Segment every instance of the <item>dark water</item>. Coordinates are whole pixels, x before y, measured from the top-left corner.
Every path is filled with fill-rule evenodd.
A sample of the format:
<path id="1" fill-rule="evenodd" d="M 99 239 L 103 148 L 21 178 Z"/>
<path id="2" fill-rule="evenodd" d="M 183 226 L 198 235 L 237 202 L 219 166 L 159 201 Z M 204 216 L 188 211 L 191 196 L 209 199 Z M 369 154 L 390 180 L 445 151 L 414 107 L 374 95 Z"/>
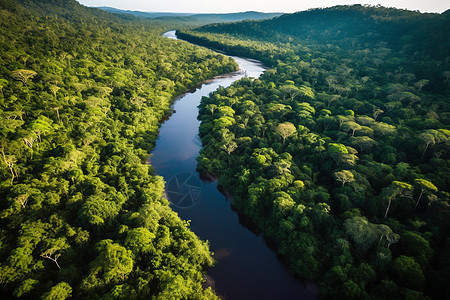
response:
<path id="1" fill-rule="evenodd" d="M 220 86 L 226 87 L 246 75 L 257 78 L 265 69 L 259 62 L 237 57 L 233 57 L 240 66 L 240 71 L 215 78 L 205 83 L 194 91 L 179 97 L 173 107 L 176 112 L 166 121 L 161 125 L 160 134 L 151 158 L 151 162 L 158 174 L 164 177 L 167 183 L 166 189 L 173 208 L 183 220 L 191 220 L 191 228 L 201 239 L 210 241 L 210 249 L 214 252 L 218 264 L 207 273 L 215 283 L 215 288 L 218 294 L 228 299 L 316 299 L 316 297 L 306 289 L 304 283 L 290 275 L 288 270 L 277 257 L 274 251 L 269 248 L 261 236 L 257 236 L 244 226 L 240 224 L 237 213 L 232 210 L 228 199 L 219 191 L 215 182 L 202 182 L 196 170 L 197 163 L 196 159 L 202 146 L 198 134 L 199 121 L 197 120 L 199 104 L 202 96 L 206 96 Z M 174 30 L 164 35 L 171 38 L 176 38 Z"/>

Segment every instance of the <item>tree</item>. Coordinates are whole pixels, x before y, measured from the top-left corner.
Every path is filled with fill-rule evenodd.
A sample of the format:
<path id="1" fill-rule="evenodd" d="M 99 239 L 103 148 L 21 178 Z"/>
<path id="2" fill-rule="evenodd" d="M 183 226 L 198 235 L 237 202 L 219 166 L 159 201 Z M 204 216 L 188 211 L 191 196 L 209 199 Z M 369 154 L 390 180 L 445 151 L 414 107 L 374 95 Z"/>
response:
<path id="1" fill-rule="evenodd" d="M 327 102 L 327 107 L 330 107 L 331 103 L 340 99 L 341 98 L 343 97 L 339 95 L 330 95 L 330 97 L 328 97 Z"/>
<path id="2" fill-rule="evenodd" d="M 44 258 L 48 259 L 54 262 L 59 269 L 61 269 L 61 268 L 57 260 L 62 255 L 60 254 L 55 254 L 55 252 L 59 249 L 53 248 L 51 248 L 47 250 L 40 254 L 41 257 Z"/>
<path id="3" fill-rule="evenodd" d="M 222 147 L 226 152 L 228 155 L 229 157 L 231 153 L 238 147 L 237 143 L 233 141 L 230 141 L 226 143 L 227 144 L 222 145 Z"/>
<path id="4" fill-rule="evenodd" d="M 355 137 L 352 137 L 351 139 L 352 143 L 357 145 L 359 147 L 360 153 L 376 144 L 376 141 L 367 136 L 359 136 Z"/>
<path id="5" fill-rule="evenodd" d="M 424 79 L 417 81 L 414 85 L 420 92 L 421 90 L 421 89 L 429 83 L 429 80 L 425 79 Z"/>
<path id="6" fill-rule="evenodd" d="M 355 165 L 358 158 L 355 154 L 358 152 L 354 149 L 354 148 L 346 146 L 342 144 L 336 143 L 330 143 L 328 146 L 327 152 L 330 156 L 335 162 L 338 167 L 341 163 L 344 163 L 350 165 Z"/>
<path id="7" fill-rule="evenodd" d="M 99 93 L 102 98 L 109 96 L 113 91 L 113 89 L 109 87 L 103 86 L 102 87 L 98 87 L 97 89 Z"/>
<path id="8" fill-rule="evenodd" d="M 402 254 L 414 257 L 417 262 L 423 267 L 429 267 L 429 264 L 433 257 L 434 252 L 430 245 L 429 241 L 423 237 L 420 233 L 411 231 L 404 231 L 401 235 L 401 240 L 398 246 Z"/>
<path id="9" fill-rule="evenodd" d="M 383 189 L 382 194 L 383 197 L 388 199 L 388 205 L 385 212 L 384 217 L 385 218 L 386 218 L 389 211 L 389 209 L 393 200 L 397 197 L 401 197 L 412 198 L 413 192 L 413 186 L 407 183 L 398 181 L 393 181 L 389 187 Z"/>
<path id="10" fill-rule="evenodd" d="M 49 89 L 53 94 L 56 101 L 56 95 L 57 93 L 60 89 L 61 88 L 56 85 L 51 85 L 49 88 Z"/>
<path id="11" fill-rule="evenodd" d="M 333 87 L 334 87 L 337 82 L 337 80 L 336 76 L 331 75 L 325 78 L 326 83 L 327 81 L 328 86 L 328 90 L 329 90 Z"/>
<path id="12" fill-rule="evenodd" d="M 285 122 L 280 124 L 276 127 L 275 132 L 281 136 L 283 140 L 283 145 L 285 144 L 285 140 L 289 137 L 293 135 L 297 132 L 296 128 L 293 124 L 289 122 Z"/>
<path id="13" fill-rule="evenodd" d="M 389 113 L 395 109 L 396 109 L 402 106 L 401 102 L 397 101 L 390 101 L 392 102 L 388 102 L 384 104 L 384 106 L 386 109 L 388 113 Z"/>
<path id="14" fill-rule="evenodd" d="M 3 93 L 3 88 L 8 85 L 9 82 L 6 79 L 0 78 L 0 95 L 3 99 L 4 96 Z"/>
<path id="15" fill-rule="evenodd" d="M 361 129 L 361 126 L 355 122 L 351 121 L 347 121 L 343 123 L 342 127 L 343 127 L 345 131 L 351 130 L 352 131 L 352 135 L 353 137 L 356 131 L 357 130 Z"/>
<path id="16" fill-rule="evenodd" d="M 127 275 L 133 270 L 133 260 L 131 255 L 131 251 L 116 243 L 113 243 L 112 240 L 103 240 L 98 243 L 97 247 L 99 251 L 98 256 L 92 264 L 91 268 L 91 272 L 96 274 L 100 274 L 106 283 L 112 282 L 117 283 L 124 280 Z"/>
<path id="17" fill-rule="evenodd" d="M 53 129 L 52 122 L 54 122 L 50 119 L 42 115 L 39 115 L 37 119 L 31 122 L 30 127 L 29 127 L 37 136 L 39 140 L 40 143 L 41 141 L 41 135 L 47 133 L 51 132 Z"/>
<path id="18" fill-rule="evenodd" d="M 399 283 L 406 287 L 417 290 L 421 290 L 423 287 L 425 281 L 425 277 L 419 264 L 412 257 L 401 255 L 395 259 L 392 265 L 392 269 Z"/>
<path id="19" fill-rule="evenodd" d="M 53 110 L 55 110 L 57 113 L 58 121 L 61 125 L 61 121 L 59 111 L 62 107 L 58 106 L 59 107 L 54 107 Z"/>
<path id="20" fill-rule="evenodd" d="M 72 289 L 70 285 L 65 282 L 61 282 L 56 285 L 52 287 L 50 291 L 45 293 L 42 297 L 41 299 L 44 300 L 63 300 L 71 297 L 72 295 Z"/>
<path id="21" fill-rule="evenodd" d="M 316 111 L 315 110 L 308 102 L 303 102 L 298 104 L 297 105 L 297 109 L 299 112 L 299 116 L 302 118 L 308 118 L 315 114 Z"/>
<path id="22" fill-rule="evenodd" d="M 420 187 L 420 193 L 415 205 L 414 210 L 415 211 L 419 203 L 424 192 L 433 192 L 431 191 L 437 192 L 438 189 L 437 188 L 434 184 L 427 180 L 423 179 L 414 179 L 415 183 Z"/>
<path id="23" fill-rule="evenodd" d="M 349 280 L 345 282 L 342 287 L 342 291 L 343 295 L 342 296 L 346 299 L 360 299 L 361 295 L 362 292 L 360 287 L 354 282 L 351 280 Z"/>
<path id="24" fill-rule="evenodd" d="M 391 125 L 381 122 L 376 122 L 371 126 L 375 132 L 376 133 L 381 135 L 382 136 L 386 135 L 387 134 L 391 134 L 395 132 L 396 128 L 395 126 Z"/>
<path id="25" fill-rule="evenodd" d="M 235 110 L 228 106 L 219 106 L 217 109 L 220 116 L 223 117 L 228 117 L 233 118 L 235 113 Z"/>
<path id="26" fill-rule="evenodd" d="M 213 104 L 208 104 L 204 107 L 207 109 L 211 112 L 211 116 L 214 116 L 214 111 L 217 109 L 217 105 Z"/>
<path id="27" fill-rule="evenodd" d="M 421 160 L 423 160 L 425 153 L 429 146 L 430 145 L 434 145 L 436 141 L 435 139 L 436 133 L 436 131 L 434 130 L 427 130 L 419 135 L 419 139 L 423 141 L 425 143 L 425 147 L 423 151 L 421 156 Z"/>
<path id="28" fill-rule="evenodd" d="M 226 117 L 221 117 L 217 119 L 214 120 L 214 130 L 218 130 L 229 127 L 236 123 L 235 119 L 231 117 L 225 116 Z"/>
<path id="29" fill-rule="evenodd" d="M 385 112 L 379 108 L 377 108 L 374 110 L 373 117 L 374 115 L 374 119 L 376 122 L 377 117 L 381 114 Z"/>
<path id="30" fill-rule="evenodd" d="M 294 208 L 295 203 L 293 200 L 287 193 L 283 192 L 279 192 L 274 195 L 274 197 L 276 197 L 273 202 L 273 213 L 276 218 L 279 219 L 288 215 L 290 211 Z"/>
<path id="31" fill-rule="evenodd" d="M 299 89 L 299 93 L 302 97 L 312 99 L 316 98 L 314 92 L 312 88 L 304 85 L 301 85 Z"/>
<path id="32" fill-rule="evenodd" d="M 336 172 L 335 171 L 334 175 L 337 181 L 338 181 L 342 182 L 343 187 L 347 182 L 351 182 L 355 181 L 354 176 L 352 172 L 348 170 L 344 170 Z"/>
<path id="33" fill-rule="evenodd" d="M 153 243 L 154 238 L 155 240 L 155 235 L 147 229 L 142 227 L 138 227 L 140 228 L 135 228 L 129 231 L 125 240 L 125 246 L 132 250 L 135 253 L 145 253 L 150 252 L 154 250 Z"/>
<path id="34" fill-rule="evenodd" d="M 85 84 L 81 83 L 74 83 L 70 86 L 72 87 L 79 93 L 80 93 L 85 90 L 87 89 L 85 88 L 87 88 Z"/>
<path id="35" fill-rule="evenodd" d="M 14 179 L 18 176 L 15 170 L 14 171 L 14 166 L 17 161 L 16 157 L 12 155 L 8 155 L 10 156 L 5 155 L 4 148 L 1 148 L 1 151 L 4 163 L 7 165 L 10 170 L 12 176 L 11 181 L 11 186 L 13 183 Z"/>
<path id="36" fill-rule="evenodd" d="M 13 79 L 20 81 L 25 85 L 27 85 L 27 81 L 31 78 L 38 74 L 36 72 L 32 70 L 19 69 L 14 71 L 10 74 Z"/>
<path id="37" fill-rule="evenodd" d="M 299 94 L 300 91 L 299 90 L 297 87 L 291 84 L 287 85 L 285 85 L 280 88 L 281 91 L 284 92 L 285 95 L 289 95 L 289 97 L 290 97 L 292 101 L 298 93 Z"/>
<path id="38" fill-rule="evenodd" d="M 376 277 L 376 273 L 374 269 L 367 263 L 362 263 L 357 267 L 353 267 L 351 272 L 353 276 L 353 278 L 359 282 L 361 286 L 366 286 L 375 281 Z"/>
<path id="39" fill-rule="evenodd" d="M 28 137 L 23 138 L 24 141 L 26 146 L 29 148 L 30 148 L 31 152 L 31 160 L 33 157 L 33 145 L 35 141 L 35 138 L 32 136 Z"/>
<path id="40" fill-rule="evenodd" d="M 145 98 L 137 96 L 135 96 L 130 99 L 133 104 L 137 106 L 139 111 L 141 111 L 142 108 L 144 104 L 147 100 Z"/>
<path id="41" fill-rule="evenodd" d="M 387 99 L 391 101 L 393 100 L 395 102 L 399 101 L 402 102 L 406 102 L 410 103 L 407 105 L 411 108 L 414 103 L 421 101 L 421 98 L 418 96 L 410 92 L 406 91 L 401 91 L 403 92 L 398 92 L 388 96 Z"/>
<path id="42" fill-rule="evenodd" d="M 388 233 L 390 234 L 386 235 L 386 240 L 388 244 L 387 246 L 388 250 L 390 246 L 391 245 L 398 242 L 400 238 L 401 237 L 397 234 L 393 233 Z"/>
<path id="43" fill-rule="evenodd" d="M 348 236 L 365 252 L 375 244 L 379 239 L 380 232 L 375 224 L 370 223 L 365 217 L 356 216 L 350 219 L 345 220 L 344 225 L 345 231 Z"/>
<path id="44" fill-rule="evenodd" d="M 40 282 L 34 279 L 29 278 L 27 279 L 26 279 L 14 290 L 13 295 L 18 298 L 30 293 L 39 283 Z"/>
<path id="45" fill-rule="evenodd" d="M 18 196 L 17 195 L 16 202 L 19 203 L 23 208 L 27 208 L 26 207 L 28 201 L 29 195 L 27 194 L 22 194 Z"/>

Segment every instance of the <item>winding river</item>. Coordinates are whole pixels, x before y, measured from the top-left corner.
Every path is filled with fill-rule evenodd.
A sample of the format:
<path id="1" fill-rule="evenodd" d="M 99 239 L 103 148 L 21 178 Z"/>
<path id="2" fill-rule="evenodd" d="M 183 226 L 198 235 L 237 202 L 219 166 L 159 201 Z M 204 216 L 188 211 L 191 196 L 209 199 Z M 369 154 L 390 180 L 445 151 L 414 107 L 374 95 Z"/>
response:
<path id="1" fill-rule="evenodd" d="M 308 290 L 302 281 L 292 276 L 287 268 L 279 259 L 274 251 L 267 246 L 262 236 L 256 235 L 240 223 L 238 214 L 232 210 L 228 198 L 219 191 L 216 182 L 203 182 L 196 171 L 197 162 L 196 158 L 201 148 L 201 142 L 198 135 L 199 121 L 197 121 L 199 100 L 221 86 L 227 87 L 244 76 L 258 78 L 265 69 L 261 62 L 237 57 L 232 57 L 239 65 L 239 71 L 214 78 L 205 82 L 196 89 L 184 94 L 177 98 L 172 108 L 174 113 L 161 125 L 160 133 L 150 160 L 157 173 L 165 178 L 167 183 L 166 190 L 172 207 L 183 220 L 191 220 L 191 230 L 204 240 L 208 240 L 217 262 L 216 266 L 208 271 L 208 283 L 214 287 L 217 293 L 227 299 L 317 299 L 316 295 Z M 163 35 L 176 40 L 175 31 L 169 31 Z"/>

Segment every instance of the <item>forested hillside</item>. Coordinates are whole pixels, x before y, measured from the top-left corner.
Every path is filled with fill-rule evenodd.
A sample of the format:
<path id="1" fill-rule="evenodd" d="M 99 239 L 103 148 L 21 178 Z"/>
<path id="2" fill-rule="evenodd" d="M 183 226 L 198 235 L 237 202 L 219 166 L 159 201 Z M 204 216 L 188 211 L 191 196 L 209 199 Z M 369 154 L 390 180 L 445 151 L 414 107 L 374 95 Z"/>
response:
<path id="1" fill-rule="evenodd" d="M 387 43 L 389 49 L 403 53 L 416 55 L 426 51 L 428 55 L 432 55 L 436 58 L 448 57 L 448 49 L 450 45 L 450 41 L 444 37 L 450 34 L 450 10 L 442 14 L 422 14 L 418 12 L 389 8 L 354 5 L 350 10 L 348 6 L 338 6 L 331 8 L 317 9 L 290 14 L 286 14 L 272 20 L 251 21 L 225 24 L 211 24 L 198 29 L 199 32 L 228 33 L 248 39 L 271 42 L 292 43 L 306 45 L 310 44 L 328 46 L 335 46 L 346 49 L 350 48 L 362 50 L 368 48 L 377 48 L 378 43 Z"/>
<path id="2" fill-rule="evenodd" d="M 450 28 L 450 14 L 429 14 L 379 7 L 365 7 L 357 5 L 314 10 L 283 16 L 267 21 L 254 21 L 204 26 L 193 31 L 181 30 L 177 33 L 184 39 L 232 53 L 262 60 L 270 67 L 259 79 L 246 78 L 203 99 L 200 108 L 200 133 L 204 147 L 199 158 L 199 170 L 220 178 L 219 182 L 233 194 L 232 204 L 240 212 L 246 214 L 275 246 L 296 274 L 320 283 L 322 298 L 347 299 L 442 299 L 450 297 L 448 283 L 450 279 L 450 115 L 450 51 L 448 36 Z"/>
<path id="3" fill-rule="evenodd" d="M 89 9 L 72 0 L 0 0 L 0 294 L 2 299 L 63 299 L 71 297 L 81 299 L 197 299 L 216 298 L 211 289 L 203 286 L 205 269 L 213 264 L 207 243 L 199 240 L 170 208 L 164 196 L 164 181 L 145 163 L 157 135 L 160 119 L 168 113 L 170 104 L 175 96 L 209 77 L 236 69 L 236 63 L 224 56 L 189 44 L 160 37 L 162 28 L 143 20 L 127 20 L 96 9 Z"/>

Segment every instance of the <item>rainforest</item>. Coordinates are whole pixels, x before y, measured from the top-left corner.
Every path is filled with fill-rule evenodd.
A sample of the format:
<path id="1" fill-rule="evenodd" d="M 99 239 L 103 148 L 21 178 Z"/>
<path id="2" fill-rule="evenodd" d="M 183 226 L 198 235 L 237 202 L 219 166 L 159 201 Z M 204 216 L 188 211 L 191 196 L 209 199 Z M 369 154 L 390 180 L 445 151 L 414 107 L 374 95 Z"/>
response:
<path id="1" fill-rule="evenodd" d="M 219 86 L 198 99 L 199 151 L 194 168 L 205 181 L 217 180 L 227 205 L 248 233 L 263 237 L 263 248 L 273 252 L 294 283 L 314 290 L 313 299 L 445 299 L 450 297 L 450 96 L 450 12 L 429 13 L 377 6 L 338 6 L 281 14 L 209 15 L 201 17 L 173 16 L 153 19 L 127 13 L 89 8 L 73 0 L 0 0 L 0 294 L 2 299 L 245 299 L 241 296 L 229 297 L 211 282 L 208 271 L 225 262 L 210 250 L 215 248 L 171 202 L 167 178 L 151 164 L 161 125 L 172 114 L 177 114 L 172 105 L 179 95 L 199 88 L 207 80 L 240 69 L 232 55 L 258 60 L 265 64 L 263 75 L 242 74 L 229 86 Z M 281 299 L 309 299 L 293 292 Z M 176 29 L 177 40 L 162 35 Z M 227 274 L 237 286 L 240 274 Z"/>

